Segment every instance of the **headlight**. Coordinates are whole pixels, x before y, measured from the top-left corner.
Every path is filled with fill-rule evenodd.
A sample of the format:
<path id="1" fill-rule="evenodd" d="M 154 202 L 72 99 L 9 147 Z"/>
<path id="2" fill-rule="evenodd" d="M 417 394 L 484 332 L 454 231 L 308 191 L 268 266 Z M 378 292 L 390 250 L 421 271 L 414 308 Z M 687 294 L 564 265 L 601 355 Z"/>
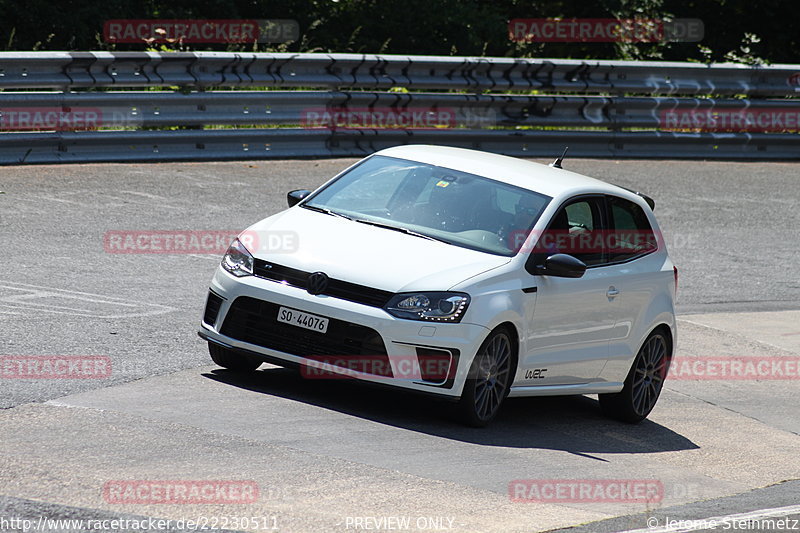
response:
<path id="1" fill-rule="evenodd" d="M 226 252 L 222 260 L 221 265 L 224 269 L 233 275 L 239 277 L 247 276 L 253 274 L 253 257 L 244 245 L 236 238 Z"/>
<path id="2" fill-rule="evenodd" d="M 393 296 L 384 308 L 387 312 L 396 317 L 406 319 L 456 323 L 460 321 L 468 306 L 470 298 L 466 293 L 444 292 L 422 292 L 420 293 L 403 293 Z"/>

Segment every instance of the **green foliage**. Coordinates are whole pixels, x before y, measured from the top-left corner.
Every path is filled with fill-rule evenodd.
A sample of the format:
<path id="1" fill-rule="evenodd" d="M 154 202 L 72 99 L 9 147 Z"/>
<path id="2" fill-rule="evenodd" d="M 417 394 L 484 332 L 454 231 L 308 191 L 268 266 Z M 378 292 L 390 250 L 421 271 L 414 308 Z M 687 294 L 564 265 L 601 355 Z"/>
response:
<path id="1" fill-rule="evenodd" d="M 733 50 L 725 54 L 725 59 L 734 62 L 755 65 L 760 65 L 765 63 L 764 59 L 754 55 L 752 51 L 752 46 L 762 41 L 759 37 L 751 33 L 745 33 L 741 44 L 737 50 Z"/>
<path id="2" fill-rule="evenodd" d="M 800 54 L 800 37 L 789 22 L 800 19 L 800 3 L 795 0 L 600 0 L 594 3 L 575 0 L 103 0 L 25 0 L 0 0 L 0 41 L 6 50 L 148 50 L 170 51 L 199 50 L 279 52 L 332 52 L 526 57 L 646 59 L 713 61 L 733 61 L 750 64 L 766 62 L 796 62 Z M 199 44 L 173 43 L 109 44 L 102 41 L 103 22 L 110 19 L 159 19 L 295 19 L 302 32 L 297 42 L 281 44 Z M 701 19 L 705 26 L 705 36 L 701 43 L 516 43 L 508 38 L 508 22 L 515 18 L 552 18 Z"/>

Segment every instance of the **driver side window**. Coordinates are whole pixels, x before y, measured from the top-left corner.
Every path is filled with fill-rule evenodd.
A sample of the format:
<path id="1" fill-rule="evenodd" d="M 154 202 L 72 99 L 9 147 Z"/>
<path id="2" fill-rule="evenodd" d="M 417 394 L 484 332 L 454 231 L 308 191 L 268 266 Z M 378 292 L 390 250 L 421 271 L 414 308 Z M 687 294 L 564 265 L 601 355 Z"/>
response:
<path id="1" fill-rule="evenodd" d="M 537 255 L 536 264 L 541 264 L 547 256 L 559 253 L 568 254 L 582 261 L 588 266 L 599 265 L 605 261 L 605 252 L 603 240 L 603 225 L 602 216 L 603 208 L 602 199 L 598 197 L 589 197 L 574 200 L 561 207 L 552 219 L 547 229 L 540 237 L 534 251 Z"/>

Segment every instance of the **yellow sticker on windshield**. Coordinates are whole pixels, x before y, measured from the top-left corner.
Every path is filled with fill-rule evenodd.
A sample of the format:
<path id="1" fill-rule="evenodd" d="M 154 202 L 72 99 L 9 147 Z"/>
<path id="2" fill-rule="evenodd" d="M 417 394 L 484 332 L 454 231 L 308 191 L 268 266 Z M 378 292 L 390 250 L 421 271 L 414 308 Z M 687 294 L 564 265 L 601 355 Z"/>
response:
<path id="1" fill-rule="evenodd" d="M 444 180 L 441 180 L 435 184 L 438 187 L 446 187 L 452 182 Z"/>

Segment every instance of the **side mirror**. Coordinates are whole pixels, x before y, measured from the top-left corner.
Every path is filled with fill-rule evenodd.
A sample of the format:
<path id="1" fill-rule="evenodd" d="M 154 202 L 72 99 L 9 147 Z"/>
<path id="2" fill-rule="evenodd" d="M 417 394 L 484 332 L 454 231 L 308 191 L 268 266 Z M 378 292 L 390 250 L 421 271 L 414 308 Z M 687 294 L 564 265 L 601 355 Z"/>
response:
<path id="1" fill-rule="evenodd" d="M 569 278 L 579 278 L 583 276 L 587 267 L 585 263 L 570 255 L 566 254 L 555 254 L 546 258 L 543 265 L 537 267 L 537 274 L 549 276 Z"/>
<path id="2" fill-rule="evenodd" d="M 292 207 L 307 197 L 311 192 L 311 191 L 303 189 L 299 189 L 297 190 L 293 190 L 287 193 L 287 202 L 289 207 Z"/>

